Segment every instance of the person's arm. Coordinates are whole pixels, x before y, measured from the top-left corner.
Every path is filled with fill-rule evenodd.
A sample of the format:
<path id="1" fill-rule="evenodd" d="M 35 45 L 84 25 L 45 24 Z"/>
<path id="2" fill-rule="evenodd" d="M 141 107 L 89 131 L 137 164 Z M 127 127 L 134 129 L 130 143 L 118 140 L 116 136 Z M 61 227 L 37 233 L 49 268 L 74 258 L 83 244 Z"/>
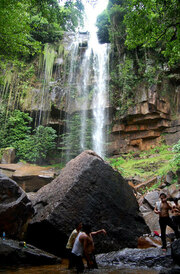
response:
<path id="1" fill-rule="evenodd" d="M 172 212 L 179 213 L 180 213 L 180 208 L 176 205 L 174 205 L 172 209 Z"/>
<path id="2" fill-rule="evenodd" d="M 99 230 L 94 232 L 91 232 L 92 237 L 94 235 L 95 235 L 103 233 L 105 236 L 106 234 L 106 230 L 104 229 Z"/>
<path id="3" fill-rule="evenodd" d="M 174 209 L 173 208 L 173 207 L 170 202 L 166 201 L 166 203 L 167 203 L 170 210 Z"/>
<path id="4" fill-rule="evenodd" d="M 160 214 L 160 212 L 157 208 L 157 205 L 155 205 L 154 211 L 156 214 Z"/>

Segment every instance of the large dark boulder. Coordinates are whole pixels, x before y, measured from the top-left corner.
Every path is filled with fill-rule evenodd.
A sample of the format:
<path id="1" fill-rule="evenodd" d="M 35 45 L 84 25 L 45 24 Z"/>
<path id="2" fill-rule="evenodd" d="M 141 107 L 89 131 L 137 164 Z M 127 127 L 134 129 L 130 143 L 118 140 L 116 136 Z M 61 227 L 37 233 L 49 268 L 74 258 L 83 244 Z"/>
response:
<path id="1" fill-rule="evenodd" d="M 9 178 L 4 175 L 0 174 L 0 234 L 1 236 L 3 232 L 5 232 L 7 237 L 12 238 L 22 239 L 26 230 L 29 219 L 31 218 L 34 212 L 34 210 L 31 202 L 28 198 L 26 194 L 23 190 L 23 189 L 18 186 L 16 182 Z"/>
<path id="2" fill-rule="evenodd" d="M 7 266 L 14 265 L 24 265 L 26 264 L 31 265 L 56 264 L 61 262 L 60 258 L 36 248 L 36 247 L 33 246 L 25 243 L 25 245 L 24 246 L 24 242 L 20 242 L 13 240 L 4 240 L 0 239 L 0 265 L 2 266 L 9 265 Z"/>
<path id="3" fill-rule="evenodd" d="M 36 212 L 28 228 L 28 241 L 40 247 L 58 255 L 64 252 L 65 244 L 70 233 L 75 226 L 75 224 L 79 219 L 92 225 L 93 230 L 97 230 L 103 228 L 107 230 L 107 236 L 97 235 L 94 238 L 97 252 L 106 252 L 119 249 L 125 247 L 136 247 L 138 237 L 144 233 L 148 233 L 149 230 L 145 223 L 143 218 L 139 214 L 138 204 L 134 195 L 132 189 L 119 173 L 92 151 L 85 151 L 68 163 L 59 176 L 54 181 L 40 189 L 36 194 L 32 195 L 33 204 Z"/>
<path id="4" fill-rule="evenodd" d="M 172 257 L 175 262 L 179 265 L 180 265 L 180 239 L 179 239 L 175 241 L 174 241 L 171 246 Z"/>

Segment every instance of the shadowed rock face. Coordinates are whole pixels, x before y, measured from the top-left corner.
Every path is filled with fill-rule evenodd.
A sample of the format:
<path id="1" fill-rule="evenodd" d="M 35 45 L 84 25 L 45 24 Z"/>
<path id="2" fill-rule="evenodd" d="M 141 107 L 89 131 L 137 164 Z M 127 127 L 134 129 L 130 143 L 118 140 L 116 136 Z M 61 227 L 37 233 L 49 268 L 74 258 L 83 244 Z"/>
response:
<path id="1" fill-rule="evenodd" d="M 75 226 L 75 223 L 81 220 L 92 225 L 92 230 L 97 230 L 103 228 L 107 230 L 107 236 L 99 235 L 94 236 L 96 252 L 106 252 L 119 249 L 125 247 L 133 247 L 137 246 L 137 238 L 144 233 L 150 232 L 149 231 L 143 219 L 139 216 L 138 205 L 136 199 L 130 186 L 125 181 L 121 175 L 108 164 L 92 151 L 85 151 L 68 163 L 59 176 L 54 181 L 40 189 L 37 193 L 32 196 L 33 204 L 36 212 L 29 226 L 28 233 L 28 240 L 35 245 L 50 251 L 58 255 L 64 253 L 65 244 L 70 233 Z"/>
<path id="2" fill-rule="evenodd" d="M 1 174 L 0 175 L 0 235 L 1 237 L 3 231 L 5 232 L 7 237 L 12 238 L 16 238 L 20 239 L 23 238 L 26 228 L 28 221 L 32 216 L 34 212 L 31 201 L 28 199 L 26 194 L 16 183 L 16 182 L 5 176 Z"/>
<path id="3" fill-rule="evenodd" d="M 24 242 L 19 242 L 12 240 L 4 240 L 0 239 L 0 258 L 1 266 L 9 265 L 27 265 L 25 264 L 31 265 L 56 264 L 61 262 L 60 258 L 57 257 L 51 254 L 45 252 L 30 245 L 29 244 L 24 246 Z"/>
<path id="4" fill-rule="evenodd" d="M 180 266 L 180 239 L 177 240 L 173 242 L 171 248 L 173 260 Z"/>

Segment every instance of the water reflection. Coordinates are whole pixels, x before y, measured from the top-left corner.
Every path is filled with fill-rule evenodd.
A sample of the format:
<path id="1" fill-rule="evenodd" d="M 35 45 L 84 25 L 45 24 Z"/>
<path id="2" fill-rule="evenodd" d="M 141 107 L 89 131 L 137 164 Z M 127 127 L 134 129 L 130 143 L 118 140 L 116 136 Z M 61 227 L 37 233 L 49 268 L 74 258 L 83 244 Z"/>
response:
<path id="1" fill-rule="evenodd" d="M 62 264 L 54 265 L 38 266 L 18 267 L 9 267 L 1 269 L 0 268 L 0 273 L 7 274 L 17 273 L 18 274 L 32 274 L 30 273 L 37 274 L 58 274 L 56 273 L 65 274 L 74 274 L 77 272 L 74 270 L 68 270 L 67 268 L 68 264 L 67 260 L 62 260 Z M 155 270 L 139 269 L 131 269 L 119 268 L 114 266 L 110 266 L 106 267 L 99 266 L 98 270 L 89 271 L 87 270 L 83 273 L 98 274 L 147 274 L 157 274 L 160 272 Z"/>

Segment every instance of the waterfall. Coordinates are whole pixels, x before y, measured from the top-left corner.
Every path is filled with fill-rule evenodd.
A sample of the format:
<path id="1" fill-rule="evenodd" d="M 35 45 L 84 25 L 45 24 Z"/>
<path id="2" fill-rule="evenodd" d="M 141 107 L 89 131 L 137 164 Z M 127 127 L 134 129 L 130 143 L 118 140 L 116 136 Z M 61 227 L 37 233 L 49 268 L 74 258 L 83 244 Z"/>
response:
<path id="1" fill-rule="evenodd" d="M 108 85 L 107 81 L 108 77 L 108 49 L 107 45 L 99 45 L 96 49 L 97 60 L 96 61 L 94 71 L 95 69 L 95 92 L 93 98 L 93 112 L 94 118 L 93 139 L 93 150 L 98 154 L 103 157 L 105 156 L 105 135 L 106 115 L 105 106 L 107 105 L 108 101 Z"/>
<path id="2" fill-rule="evenodd" d="M 84 0 L 83 3 L 85 7 L 85 22 L 84 29 L 82 29 L 75 35 L 74 40 L 71 45 L 71 57 L 69 71 L 69 75 L 67 83 L 67 112 L 68 114 L 66 118 L 66 139 L 64 142 L 67 148 L 67 160 L 71 159 L 70 155 L 74 156 L 86 149 L 92 149 L 103 158 L 105 155 L 105 150 L 107 131 L 107 109 L 109 104 L 108 97 L 108 67 L 109 45 L 105 44 L 99 44 L 97 36 L 96 21 L 97 15 L 105 9 L 108 1 L 103 0 L 99 0 L 94 7 L 91 4 Z"/>
<path id="3" fill-rule="evenodd" d="M 41 75 L 40 77 L 42 80 L 42 87 L 40 93 L 40 106 L 38 120 L 36 123 L 39 127 L 40 124 L 44 124 L 48 122 L 48 119 L 49 111 L 48 111 L 50 103 L 49 92 L 49 83 L 51 80 L 53 69 L 54 62 L 56 54 L 56 53 L 53 47 L 49 44 L 45 44 L 42 60 L 41 59 L 42 64 L 40 64 L 41 71 Z"/>

